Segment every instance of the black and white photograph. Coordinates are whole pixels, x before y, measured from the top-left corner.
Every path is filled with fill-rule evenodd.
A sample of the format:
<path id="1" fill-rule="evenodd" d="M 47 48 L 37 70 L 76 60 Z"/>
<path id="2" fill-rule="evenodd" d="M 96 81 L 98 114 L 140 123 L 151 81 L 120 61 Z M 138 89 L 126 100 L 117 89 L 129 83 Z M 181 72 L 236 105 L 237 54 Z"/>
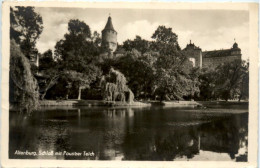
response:
<path id="1" fill-rule="evenodd" d="M 252 36 L 252 18 L 258 9 L 258 4 L 240 4 L 241 8 L 233 2 L 228 9 L 224 4 L 215 5 L 219 8 L 197 8 L 198 4 L 192 9 L 191 4 L 178 8 L 146 8 L 126 6 L 118 7 L 106 3 L 101 6 L 95 5 L 90 7 L 87 5 L 69 6 L 30 4 L 25 3 L 7 3 L 3 16 L 8 26 L 3 33 L 9 39 L 3 42 L 8 47 L 3 47 L 9 55 L 2 55 L 6 69 L 2 68 L 7 89 L 2 89 L 8 95 L 2 102 L 2 111 L 5 115 L 5 125 L 7 157 L 8 161 L 68 161 L 110 161 L 121 164 L 125 161 L 142 163 L 145 161 L 150 164 L 157 163 L 186 163 L 215 161 L 215 165 L 224 161 L 231 164 L 257 165 L 249 157 L 255 158 L 254 150 L 250 153 L 250 146 L 256 148 L 257 128 L 257 102 L 257 83 L 252 85 L 252 80 L 257 81 L 258 77 L 252 70 L 258 62 L 257 53 L 253 52 L 252 47 L 257 47 L 257 43 Z M 220 163 L 219 167 L 229 165 Z M 249 132 L 255 135 L 250 138 Z"/>

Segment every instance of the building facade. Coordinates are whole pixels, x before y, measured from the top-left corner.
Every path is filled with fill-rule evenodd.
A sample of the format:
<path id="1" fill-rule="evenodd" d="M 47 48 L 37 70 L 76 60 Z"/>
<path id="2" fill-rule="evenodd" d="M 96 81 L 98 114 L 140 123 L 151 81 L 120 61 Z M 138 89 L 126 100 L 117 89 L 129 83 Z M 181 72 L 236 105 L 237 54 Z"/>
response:
<path id="1" fill-rule="evenodd" d="M 194 45 L 195 44 L 190 42 L 190 44 L 187 44 L 186 48 L 183 49 L 183 52 L 189 59 L 193 64 L 194 67 L 201 67 L 199 68 L 206 67 L 216 67 L 222 63 L 229 62 L 231 62 L 235 60 L 241 60 L 242 54 L 241 55 L 241 50 L 236 42 L 233 45 L 230 49 L 225 49 L 209 51 L 202 51 L 201 48 L 198 47 Z"/>
<path id="2" fill-rule="evenodd" d="M 202 52 L 201 48 L 200 48 L 196 46 L 190 41 L 189 45 L 188 43 L 185 49 L 183 49 L 183 53 L 187 56 L 188 56 L 190 62 L 191 60 L 193 67 L 200 67 L 201 69 L 202 65 Z"/>

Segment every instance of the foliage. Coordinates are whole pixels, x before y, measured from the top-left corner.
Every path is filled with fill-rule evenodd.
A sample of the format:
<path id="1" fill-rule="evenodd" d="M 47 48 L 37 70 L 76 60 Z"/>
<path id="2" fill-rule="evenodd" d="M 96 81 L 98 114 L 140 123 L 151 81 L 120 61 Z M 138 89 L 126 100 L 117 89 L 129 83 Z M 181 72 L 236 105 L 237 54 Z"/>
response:
<path id="1" fill-rule="evenodd" d="M 70 20 L 68 24 L 68 28 L 69 32 L 64 35 L 64 39 L 62 39 L 58 41 L 55 47 L 55 52 L 54 52 L 56 60 L 60 60 L 64 67 L 65 68 L 69 70 L 83 71 L 84 68 L 86 68 L 85 65 L 90 64 L 95 58 L 96 55 L 99 55 L 99 48 L 91 39 L 91 34 L 89 26 L 84 23 L 84 22 L 77 20 Z"/>
<path id="2" fill-rule="evenodd" d="M 155 92 L 160 98 L 160 100 L 165 100 L 163 99 L 170 100 L 183 100 L 184 95 L 185 96 L 194 96 L 194 94 L 199 92 L 197 79 L 192 79 L 191 77 L 192 75 L 187 74 L 182 71 L 175 69 L 166 70 L 162 68 L 157 70 L 156 75 L 157 79 L 156 83 L 157 85 L 156 92 Z"/>
<path id="3" fill-rule="evenodd" d="M 249 71 L 248 73 L 249 64 L 244 61 L 238 60 L 236 60 L 232 62 L 227 62 L 220 65 L 213 69 L 209 69 L 209 68 L 202 69 L 201 73 L 199 77 L 201 83 L 200 87 L 201 93 L 201 97 L 199 98 L 203 100 L 218 99 L 223 99 L 227 101 L 229 99 L 247 99 L 248 97 L 249 83 Z"/>
<path id="4" fill-rule="evenodd" d="M 127 51 L 132 51 L 132 49 L 136 49 L 137 50 L 143 54 L 149 51 L 149 41 L 143 39 L 139 36 L 135 36 L 137 37 L 133 40 L 127 40 L 124 42 L 123 43 L 123 48 Z"/>
<path id="5" fill-rule="evenodd" d="M 58 71 L 59 65 L 54 61 L 53 57 L 52 50 L 48 50 L 41 55 L 40 54 L 39 62 L 38 75 L 37 75 L 39 79 L 38 79 L 40 90 L 40 99 L 43 100 L 48 90 L 56 84 L 61 74 L 62 73 Z"/>
<path id="6" fill-rule="evenodd" d="M 29 111 L 37 106 L 37 101 L 33 102 L 37 97 L 32 90 L 38 90 L 35 79 L 30 72 L 39 70 L 37 78 L 44 78 L 45 82 L 44 86 L 40 84 L 41 99 L 48 98 L 56 98 L 61 96 L 67 99 L 70 97 L 81 99 L 81 94 L 82 90 L 95 90 L 94 92 L 89 91 L 90 95 L 94 93 L 102 92 L 104 99 L 110 101 L 133 101 L 134 95 L 140 99 L 144 98 L 146 99 L 159 97 L 160 100 L 177 100 L 197 98 L 205 100 L 215 99 L 219 98 L 227 100 L 233 98 L 244 99 L 248 98 L 249 80 L 248 63 L 237 61 L 220 65 L 215 69 L 205 69 L 193 68 L 186 62 L 189 62 L 178 43 L 178 35 L 169 28 L 163 26 L 159 26 L 152 35 L 152 41 L 148 41 L 138 36 L 133 40 L 126 40 L 121 47 L 127 52 L 114 59 L 104 59 L 100 62 L 99 58 L 101 51 L 101 36 L 96 31 L 92 34 L 89 26 L 84 22 L 77 19 L 73 19 L 68 22 L 68 33 L 56 43 L 54 54 L 49 49 L 40 56 L 39 63 L 39 68 L 28 64 L 33 55 L 37 55 L 38 51 L 35 47 L 36 42 L 43 29 L 41 16 L 35 12 L 34 7 L 20 7 L 10 8 L 10 25 L 11 49 L 11 64 L 10 73 L 16 80 L 10 80 L 10 84 L 14 88 L 12 93 L 16 101 L 21 100 L 20 106 Z M 101 89 L 97 86 L 101 80 Z M 25 96 L 30 97 L 27 103 Z M 28 81 L 22 81 L 23 76 Z M 24 86 L 27 90 L 21 90 Z"/>
<path id="7" fill-rule="evenodd" d="M 9 81 L 10 87 L 9 91 L 10 97 L 9 95 L 11 105 L 17 105 L 20 110 L 29 113 L 36 109 L 38 106 L 38 96 L 39 98 L 38 89 L 38 85 L 36 80 L 31 72 L 30 65 L 29 61 L 28 60 L 22 53 L 19 47 L 16 43 L 15 40 L 11 40 L 11 44 L 10 53 L 11 51 L 10 60 L 10 76 L 9 74 L 10 79 Z"/>
<path id="8" fill-rule="evenodd" d="M 202 68 L 199 77 L 200 86 L 199 87 L 200 91 L 200 95 L 199 99 L 204 100 L 212 100 L 216 99 L 216 97 L 214 93 L 214 91 L 216 80 L 216 72 L 215 70 L 211 68 L 212 69 L 206 68 Z"/>
<path id="9" fill-rule="evenodd" d="M 199 91 L 198 86 L 198 81 L 195 75 L 196 73 L 186 69 L 184 64 L 187 59 L 185 55 L 183 55 L 179 47 L 177 39 L 177 34 L 173 33 L 171 28 L 167 28 L 164 26 L 159 26 L 155 32 L 152 37 L 156 40 L 155 42 L 156 48 L 159 53 L 159 55 L 155 63 L 156 73 L 155 89 L 156 88 L 155 94 L 159 96 L 161 100 L 182 100 L 184 96 L 194 95 L 194 93 Z"/>
<path id="10" fill-rule="evenodd" d="M 100 47 L 101 47 L 101 44 L 102 40 L 99 33 L 96 31 L 95 30 L 91 38 L 92 42 L 93 41 L 95 46 Z"/>
<path id="11" fill-rule="evenodd" d="M 119 58 L 115 63 L 114 66 L 118 69 L 126 76 L 128 83 L 127 82 L 128 85 L 131 89 L 136 97 L 141 98 L 147 98 L 151 96 L 153 91 L 154 78 L 155 70 L 153 66 L 153 64 L 155 61 L 156 57 L 153 55 L 148 53 L 144 55 L 145 54 L 142 55 L 134 50 L 130 52 L 126 52 L 124 56 Z"/>
<path id="12" fill-rule="evenodd" d="M 249 62 L 243 62 L 242 67 L 243 65 L 244 71 L 244 73 L 242 78 L 242 82 L 240 86 L 240 90 L 239 101 L 242 99 L 247 99 L 248 101 L 249 95 Z"/>
<path id="13" fill-rule="evenodd" d="M 155 31 L 153 35 L 152 36 L 153 39 L 155 39 L 155 43 L 152 43 L 152 48 L 158 49 L 159 48 L 166 45 L 166 46 L 169 45 L 173 46 L 177 49 L 180 50 L 180 48 L 178 42 L 178 38 L 177 34 L 175 34 L 172 30 L 172 28 L 167 28 L 164 26 L 159 26 Z"/>
<path id="14" fill-rule="evenodd" d="M 57 66 L 57 64 L 54 59 L 53 56 L 52 50 L 48 49 L 50 50 L 45 51 L 42 55 L 38 56 L 40 57 L 39 60 L 39 72 L 47 70 L 51 68 L 53 68 Z"/>
<path id="15" fill-rule="evenodd" d="M 113 67 L 123 73 L 127 81 L 128 81 L 127 84 L 129 87 L 133 92 L 136 98 L 149 98 L 152 96 L 154 80 L 155 69 L 153 65 L 156 60 L 156 53 L 150 52 L 143 54 L 134 49 L 131 49 L 133 50 L 124 53 L 124 55 L 115 59 L 108 59 L 104 61 L 101 65 L 101 66 L 105 76 L 107 72 L 109 72 L 110 68 Z"/>
<path id="16" fill-rule="evenodd" d="M 233 62 L 229 62 L 219 65 L 216 69 L 216 79 L 217 77 L 215 91 L 216 96 L 220 98 L 225 100 L 237 98 L 241 93 L 241 86 L 243 83 L 243 79 L 246 74 L 248 71 L 248 66 L 243 62 L 240 61 L 242 60 L 237 60 Z"/>
<path id="17" fill-rule="evenodd" d="M 39 37 L 43 29 L 42 23 L 42 17 L 38 14 L 35 11 L 34 7 L 24 7 L 18 6 L 14 8 L 10 7 L 10 39 L 14 39 L 18 45 L 20 45 L 21 50 L 24 55 L 29 59 L 30 59 L 32 55 L 36 55 L 38 52 L 35 46 L 36 45 L 36 41 Z"/>
<path id="18" fill-rule="evenodd" d="M 125 76 L 120 72 L 111 68 L 108 74 L 108 75 L 102 77 L 101 83 L 101 87 L 103 95 L 103 99 L 107 101 L 119 101 L 123 102 L 128 101 L 129 103 L 133 102 L 134 96 L 132 92 L 128 87 L 126 84 L 127 82 Z"/>
<path id="19" fill-rule="evenodd" d="M 78 89 L 78 100 L 82 99 L 81 98 L 81 90 L 83 89 L 90 88 L 90 84 L 94 81 L 97 80 L 97 77 L 100 76 L 101 72 L 99 68 L 95 66 L 92 66 L 88 68 L 88 71 L 84 71 L 84 73 L 82 73 L 75 71 L 66 71 L 64 75 L 67 75 L 70 80 L 75 84 Z"/>
<path id="20" fill-rule="evenodd" d="M 55 47 L 54 58 L 60 66 L 59 71 L 62 71 L 66 77 L 62 78 L 67 80 L 67 85 L 65 89 L 71 91 L 67 91 L 67 93 L 78 92 L 78 99 L 81 99 L 81 90 L 84 89 L 89 88 L 91 83 L 96 81 L 101 75 L 100 69 L 96 66 L 97 60 L 100 51 L 100 47 L 101 41 L 100 36 L 96 31 L 92 37 L 89 26 L 85 23 L 81 21 L 77 20 L 70 20 L 68 24 L 68 29 L 69 33 L 64 34 L 64 39 L 59 40 Z M 75 91 L 74 88 L 78 88 Z"/>

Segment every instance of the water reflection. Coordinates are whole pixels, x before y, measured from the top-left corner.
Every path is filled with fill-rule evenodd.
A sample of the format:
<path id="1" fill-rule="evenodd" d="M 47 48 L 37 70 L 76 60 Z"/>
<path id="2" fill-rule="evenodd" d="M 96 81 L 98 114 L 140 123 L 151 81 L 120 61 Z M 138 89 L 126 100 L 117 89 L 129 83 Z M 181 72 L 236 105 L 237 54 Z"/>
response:
<path id="1" fill-rule="evenodd" d="M 153 108 L 106 108 L 96 107 L 97 108 L 43 109 L 39 110 L 30 117 L 26 117 L 15 112 L 10 112 L 9 157 L 13 159 L 22 159 L 26 158 L 39 159 L 62 159 L 107 160 L 211 160 L 222 160 L 247 161 L 248 113 L 237 114 L 221 113 L 201 113 L 196 109 L 192 109 L 151 107 Z M 22 151 L 45 151 L 62 152 L 62 155 L 39 156 L 23 156 L 14 154 L 17 150 Z M 96 156 L 73 156 L 73 152 L 85 153 L 94 153 Z"/>

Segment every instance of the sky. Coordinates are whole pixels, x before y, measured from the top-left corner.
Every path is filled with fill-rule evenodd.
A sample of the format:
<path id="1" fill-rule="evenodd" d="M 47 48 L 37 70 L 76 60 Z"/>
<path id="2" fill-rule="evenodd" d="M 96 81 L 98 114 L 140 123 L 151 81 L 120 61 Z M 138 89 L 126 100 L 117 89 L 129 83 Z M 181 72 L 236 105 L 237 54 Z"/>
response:
<path id="1" fill-rule="evenodd" d="M 151 40 L 152 35 L 159 25 L 164 25 L 171 28 L 178 36 L 178 42 L 183 50 L 190 41 L 201 48 L 204 51 L 224 49 L 228 49 L 231 48 L 235 40 L 241 49 L 242 55 L 242 59 L 248 59 L 249 55 L 249 12 L 240 10 L 186 10 L 164 9 L 111 9 L 89 8 L 52 8 L 36 7 L 35 10 L 37 12 L 42 16 L 44 29 L 36 45 L 38 49 L 41 53 L 49 49 L 55 50 L 54 49 L 56 42 L 63 38 L 64 34 L 68 32 L 68 23 L 70 19 L 78 19 L 85 22 L 90 28 L 92 32 L 96 31 L 100 33 L 104 28 L 108 18 L 109 14 L 112 18 L 112 22 L 115 29 L 118 33 L 117 39 L 119 44 L 121 44 L 128 39 L 134 39 L 136 35 L 138 35 L 147 40 Z"/>

